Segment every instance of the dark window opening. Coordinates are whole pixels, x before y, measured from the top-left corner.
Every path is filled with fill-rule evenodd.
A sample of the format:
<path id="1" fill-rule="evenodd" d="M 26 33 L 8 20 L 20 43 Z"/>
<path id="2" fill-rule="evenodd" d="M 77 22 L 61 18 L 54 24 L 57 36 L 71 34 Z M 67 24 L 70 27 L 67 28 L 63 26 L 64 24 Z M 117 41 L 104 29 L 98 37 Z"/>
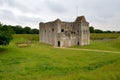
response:
<path id="1" fill-rule="evenodd" d="M 60 47 L 60 41 L 58 41 L 58 47 Z"/>
<path id="2" fill-rule="evenodd" d="M 46 30 L 45 31 L 46 33 Z"/>
<path id="3" fill-rule="evenodd" d="M 64 29 L 61 29 L 61 32 L 64 32 Z"/>
<path id="4" fill-rule="evenodd" d="M 52 32 L 54 32 L 54 28 L 52 28 Z"/>
<path id="5" fill-rule="evenodd" d="M 73 34 L 73 32 L 70 33 Z"/>

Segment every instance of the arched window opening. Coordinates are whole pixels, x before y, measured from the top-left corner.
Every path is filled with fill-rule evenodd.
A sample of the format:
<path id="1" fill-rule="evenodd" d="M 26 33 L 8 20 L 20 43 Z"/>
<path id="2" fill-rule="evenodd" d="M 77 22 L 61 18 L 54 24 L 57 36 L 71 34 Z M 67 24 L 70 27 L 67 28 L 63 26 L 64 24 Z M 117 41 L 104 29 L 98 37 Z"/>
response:
<path id="1" fill-rule="evenodd" d="M 52 32 L 54 32 L 54 28 L 52 28 Z"/>
<path id="2" fill-rule="evenodd" d="M 64 29 L 61 29 L 61 32 L 64 32 Z"/>

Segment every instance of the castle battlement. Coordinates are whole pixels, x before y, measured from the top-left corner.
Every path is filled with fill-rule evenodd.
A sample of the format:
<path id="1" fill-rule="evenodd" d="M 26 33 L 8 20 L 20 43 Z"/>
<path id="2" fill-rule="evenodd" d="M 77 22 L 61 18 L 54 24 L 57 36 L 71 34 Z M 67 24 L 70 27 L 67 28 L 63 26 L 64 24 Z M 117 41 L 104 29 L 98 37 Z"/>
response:
<path id="1" fill-rule="evenodd" d="M 40 42 L 50 44 L 57 47 L 66 47 L 76 45 L 81 45 L 79 46 L 88 45 L 90 44 L 90 37 L 89 24 L 86 20 L 84 16 L 80 16 L 73 22 L 64 22 L 59 19 L 57 19 L 54 21 L 45 23 L 41 22 L 39 26 L 40 28 Z"/>

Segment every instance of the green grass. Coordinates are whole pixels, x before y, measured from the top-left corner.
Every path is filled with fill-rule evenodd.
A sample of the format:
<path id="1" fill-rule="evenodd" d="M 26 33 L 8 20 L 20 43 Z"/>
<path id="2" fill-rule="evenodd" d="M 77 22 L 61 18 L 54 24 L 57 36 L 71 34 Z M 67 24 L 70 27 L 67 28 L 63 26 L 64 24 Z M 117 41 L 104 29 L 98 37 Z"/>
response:
<path id="1" fill-rule="evenodd" d="M 103 40 L 91 40 L 90 45 L 84 46 L 72 46 L 72 48 L 81 48 L 90 49 L 103 50 L 116 51 L 120 51 L 120 38 L 116 38 L 118 39 L 108 40 L 109 41 Z"/>
<path id="2" fill-rule="evenodd" d="M 39 40 L 39 35 L 37 34 L 14 34 L 13 36 L 15 42 L 15 40 L 18 41 L 22 41 L 26 40 L 37 41 Z"/>
<path id="3" fill-rule="evenodd" d="M 23 41 L 27 41 L 27 35 L 25 38 L 25 35 L 15 35 L 14 37 L 15 39 L 11 42 L 9 46 L 5 47 L 0 47 L 0 80 L 120 80 L 120 54 L 107 53 L 101 52 L 93 52 L 85 51 L 71 50 L 55 48 L 49 45 L 41 43 L 36 42 L 38 41 L 33 41 L 30 47 L 20 48 L 15 45 L 15 42 Z M 93 42 L 91 43 L 92 47 L 97 45 L 97 42 Z M 115 40 L 113 46 L 115 46 L 116 42 Z M 104 42 L 103 45 L 101 42 L 101 47 L 104 46 Z M 32 39 L 33 35 L 29 35 Z M 116 46 L 116 50 L 119 51 L 117 47 Z M 117 45 L 119 43 L 118 41 Z"/>
<path id="4" fill-rule="evenodd" d="M 119 37 L 120 37 L 120 33 L 99 33 L 95 34 L 97 33 L 93 33 L 91 34 L 90 35 L 90 39 L 93 40 L 97 40 L 106 39 L 104 38 L 109 39 L 115 39 Z"/>

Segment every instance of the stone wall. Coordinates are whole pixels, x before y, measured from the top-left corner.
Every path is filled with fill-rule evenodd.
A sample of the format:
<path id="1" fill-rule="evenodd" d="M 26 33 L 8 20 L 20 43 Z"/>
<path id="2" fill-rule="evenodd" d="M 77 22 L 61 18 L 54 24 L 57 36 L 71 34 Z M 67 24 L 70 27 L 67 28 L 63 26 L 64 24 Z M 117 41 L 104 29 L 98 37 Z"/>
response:
<path id="1" fill-rule="evenodd" d="M 58 19 L 52 22 L 44 23 L 40 23 L 40 42 L 41 42 L 53 45 L 57 47 L 64 47 L 76 45 L 86 45 L 90 44 L 90 36 L 89 27 L 89 23 L 87 22 L 86 21 L 84 17 L 85 16 L 80 16 L 82 17 L 78 17 L 75 22 L 62 22 L 62 21 Z"/>

